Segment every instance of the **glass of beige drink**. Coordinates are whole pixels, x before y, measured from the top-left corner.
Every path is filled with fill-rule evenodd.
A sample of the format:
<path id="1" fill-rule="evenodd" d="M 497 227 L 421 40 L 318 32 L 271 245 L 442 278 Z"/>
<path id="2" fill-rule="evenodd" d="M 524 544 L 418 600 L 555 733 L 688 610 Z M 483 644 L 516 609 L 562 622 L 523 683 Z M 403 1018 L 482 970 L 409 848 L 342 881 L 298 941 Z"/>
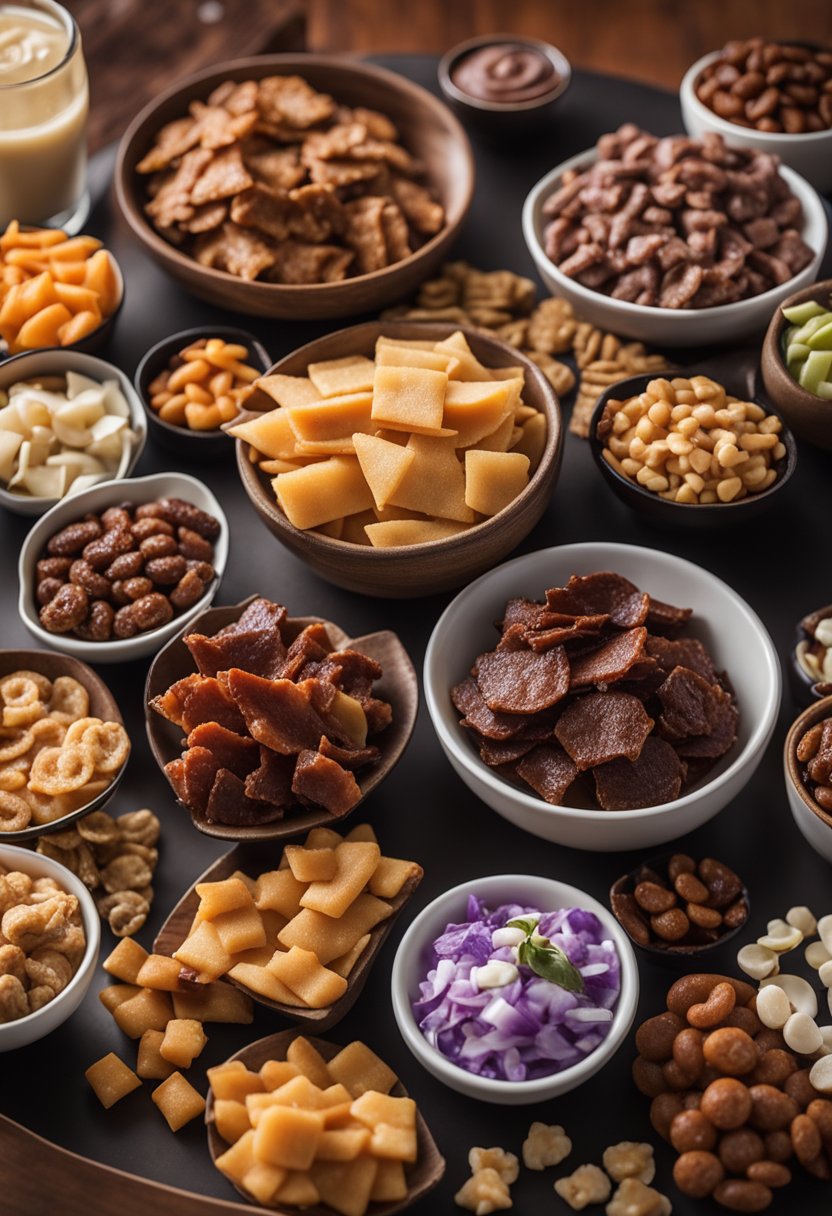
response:
<path id="1" fill-rule="evenodd" d="M 89 198 L 85 183 L 86 157 L 85 128 L 88 110 L 88 84 L 79 31 L 71 15 L 54 0 L 0 0 L 0 231 L 14 218 L 22 224 L 55 226 L 77 233 L 89 213 Z"/>

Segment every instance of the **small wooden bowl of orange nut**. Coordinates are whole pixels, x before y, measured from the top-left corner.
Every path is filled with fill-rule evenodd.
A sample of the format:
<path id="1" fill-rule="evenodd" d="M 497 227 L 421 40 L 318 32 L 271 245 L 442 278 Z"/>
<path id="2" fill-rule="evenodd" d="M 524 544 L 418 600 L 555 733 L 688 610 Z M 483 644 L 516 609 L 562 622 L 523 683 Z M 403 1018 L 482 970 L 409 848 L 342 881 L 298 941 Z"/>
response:
<path id="1" fill-rule="evenodd" d="M 237 439 L 237 467 L 251 504 L 275 536 L 324 578 L 351 591 L 391 598 L 433 594 L 461 585 L 500 561 L 526 537 L 547 508 L 559 469 L 564 439 L 557 396 L 539 368 L 520 352 L 487 334 L 441 322 L 369 322 L 316 339 L 283 359 L 256 383 L 245 413 L 223 428 Z"/>
<path id="2" fill-rule="evenodd" d="M 164 339 L 149 349 L 137 367 L 133 383 L 147 415 L 150 438 L 160 447 L 174 454 L 195 459 L 212 458 L 230 452 L 229 440 L 220 428 L 225 423 L 231 422 L 245 406 L 253 382 L 271 367 L 272 360 L 258 340 L 244 330 L 225 326 L 191 328 Z"/>
<path id="3" fill-rule="evenodd" d="M 0 237 L 0 357 L 48 347 L 61 347 L 89 353 L 97 352 L 107 339 L 124 299 L 124 280 L 117 262 L 97 238 L 86 235 L 71 237 L 59 229 L 24 227 L 13 219 Z"/>

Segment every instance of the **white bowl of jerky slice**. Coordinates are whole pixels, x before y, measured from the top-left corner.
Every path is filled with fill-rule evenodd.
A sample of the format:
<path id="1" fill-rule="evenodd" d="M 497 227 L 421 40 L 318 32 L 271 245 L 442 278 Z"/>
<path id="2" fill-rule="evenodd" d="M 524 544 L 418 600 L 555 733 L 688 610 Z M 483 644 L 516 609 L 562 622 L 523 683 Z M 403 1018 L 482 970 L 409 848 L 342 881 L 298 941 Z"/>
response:
<path id="1" fill-rule="evenodd" d="M 435 626 L 425 657 L 424 686 L 429 713 L 446 756 L 469 789 L 501 815 L 535 835 L 572 847 L 605 851 L 655 846 L 691 831 L 715 815 L 737 795 L 754 773 L 776 723 L 781 687 L 780 667 L 772 642 L 755 612 L 720 579 L 675 555 L 643 547 L 606 543 L 585 543 L 547 549 L 515 559 L 481 577 L 456 597 Z"/>

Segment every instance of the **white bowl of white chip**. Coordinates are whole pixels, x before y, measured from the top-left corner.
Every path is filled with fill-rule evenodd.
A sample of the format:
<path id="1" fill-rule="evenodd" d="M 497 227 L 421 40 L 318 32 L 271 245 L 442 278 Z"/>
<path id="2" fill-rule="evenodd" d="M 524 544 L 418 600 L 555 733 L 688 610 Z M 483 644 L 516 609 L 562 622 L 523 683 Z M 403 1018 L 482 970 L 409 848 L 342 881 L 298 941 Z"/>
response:
<path id="1" fill-rule="evenodd" d="M 53 414 L 48 405 L 57 402 L 53 391 L 32 389 L 11 398 L 9 405 L 0 407 L 0 504 L 16 514 L 40 515 L 58 503 L 101 482 L 129 478 L 138 462 L 147 439 L 147 424 L 143 406 L 129 378 L 113 364 L 88 354 L 58 348 L 20 353 L 0 363 L 0 402 L 14 385 L 55 377 L 66 377 L 68 402 Z M 49 414 L 59 421 L 59 429 L 72 443 L 53 438 L 51 443 L 37 430 Z M 18 490 L 8 488 L 11 474 L 18 471 L 23 451 L 31 461 L 25 483 Z M 54 479 L 56 483 L 53 493 L 35 493 L 47 482 Z M 93 435 L 89 444 L 83 442 L 86 433 Z"/>

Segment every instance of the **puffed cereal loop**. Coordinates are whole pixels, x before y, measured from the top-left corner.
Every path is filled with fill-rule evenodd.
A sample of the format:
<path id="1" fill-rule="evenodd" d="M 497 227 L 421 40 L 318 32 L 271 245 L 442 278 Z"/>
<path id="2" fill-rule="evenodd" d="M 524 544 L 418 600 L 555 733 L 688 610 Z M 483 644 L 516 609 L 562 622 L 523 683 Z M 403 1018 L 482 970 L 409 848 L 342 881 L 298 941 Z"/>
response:
<path id="1" fill-rule="evenodd" d="M 636 1178 L 628 1177 L 622 1181 L 606 1208 L 606 1216 L 670 1216 L 672 1206 L 668 1198 Z"/>
<path id="2" fill-rule="evenodd" d="M 84 840 L 93 845 L 105 845 L 114 843 L 120 838 L 120 831 L 114 819 L 106 811 L 100 810 L 91 813 L 79 822 L 77 826 L 77 832 Z"/>
<path id="3" fill-rule="evenodd" d="M 609 1147 L 603 1152 L 603 1167 L 614 1181 L 619 1182 L 629 1178 L 635 1178 L 644 1184 L 649 1184 L 655 1176 L 654 1151 L 652 1145 L 644 1142 L 623 1141 Z"/>
<path id="4" fill-rule="evenodd" d="M 558 1165 L 568 1156 L 572 1149 L 572 1142 L 561 1125 L 548 1125 L 542 1122 L 536 1121 L 531 1124 L 522 1148 L 523 1162 L 528 1169 L 542 1170 L 549 1166 Z"/>
<path id="5" fill-rule="evenodd" d="M 597 1165 L 586 1164 L 578 1167 L 572 1174 L 557 1180 L 554 1184 L 555 1191 L 576 1211 L 581 1210 L 591 1204 L 604 1203 L 609 1199 L 612 1187 L 609 1178 Z"/>
<path id="6" fill-rule="evenodd" d="M 83 736 L 83 746 L 91 748 L 95 771 L 108 774 L 118 771 L 126 761 L 130 751 L 130 743 L 126 730 L 120 723 L 106 722 L 88 727 Z"/>
<path id="7" fill-rule="evenodd" d="M 31 821 L 32 814 L 28 803 L 16 794 L 5 790 L 0 790 L 0 832 L 15 832 L 24 830 Z"/>
<path id="8" fill-rule="evenodd" d="M 497 1146 L 489 1148 L 474 1147 L 469 1151 L 468 1160 L 472 1174 L 476 1174 L 485 1169 L 495 1169 L 506 1185 L 510 1185 L 516 1181 L 519 1175 L 519 1162 L 517 1156 Z"/>
<path id="9" fill-rule="evenodd" d="M 487 1168 L 479 1171 L 470 1178 L 456 1194 L 454 1198 L 457 1205 L 472 1212 L 477 1216 L 487 1216 L 495 1211 L 512 1208 L 512 1203 L 508 1187 L 495 1169 Z"/>
<path id="10" fill-rule="evenodd" d="M 131 936 L 140 930 L 146 920 L 149 910 L 149 903 L 139 892 L 125 890 L 112 893 L 96 901 L 100 913 L 107 921 L 112 932 L 119 937 Z"/>
<path id="11" fill-rule="evenodd" d="M 35 792 L 55 796 L 79 789 L 92 779 L 95 768 L 92 751 L 82 744 L 75 744 L 68 747 L 46 748 L 39 752 L 31 767 L 28 787 Z"/>
<path id="12" fill-rule="evenodd" d="M 60 721 L 69 724 L 88 715 L 89 707 L 89 696 L 86 689 L 79 681 L 67 676 L 60 676 L 54 681 L 48 708 L 50 713 Z"/>
<path id="13" fill-rule="evenodd" d="M 161 825 L 158 817 L 149 809 L 143 808 L 136 811 L 123 814 L 117 817 L 116 822 L 121 832 L 122 838 L 128 842 L 152 846 L 156 844 L 159 838 Z"/>

